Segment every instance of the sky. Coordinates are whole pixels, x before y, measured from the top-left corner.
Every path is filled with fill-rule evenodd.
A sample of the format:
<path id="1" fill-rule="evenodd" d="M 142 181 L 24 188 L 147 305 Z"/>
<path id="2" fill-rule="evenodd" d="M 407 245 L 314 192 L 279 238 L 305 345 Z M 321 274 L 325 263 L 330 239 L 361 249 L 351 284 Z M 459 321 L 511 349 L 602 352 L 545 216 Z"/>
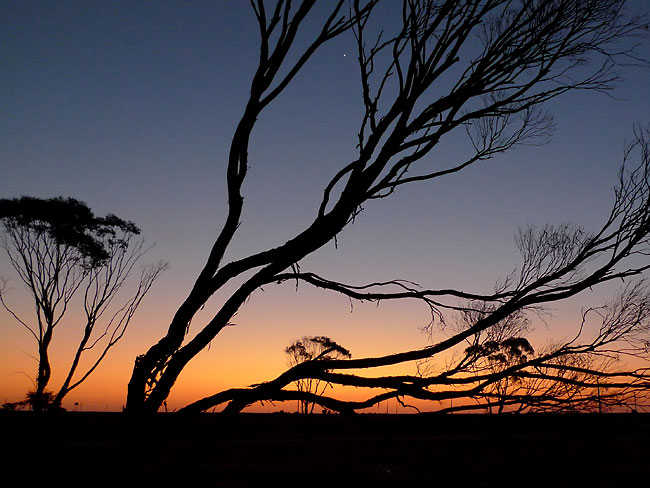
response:
<path id="1" fill-rule="evenodd" d="M 226 215 L 225 169 L 230 139 L 244 106 L 258 54 L 258 34 L 249 1 L 83 1 L 57 2 L 2 0 L 0 12 L 0 197 L 74 197 L 87 203 L 99 216 L 110 212 L 136 223 L 152 248 L 142 262 L 168 261 L 170 269 L 154 284 L 123 340 L 84 386 L 71 393 L 63 406 L 73 409 L 120 410 L 134 359 L 162 336 L 174 312 L 190 290 Z M 577 221 L 589 229 L 598 227 L 609 209 L 625 143 L 631 139 L 634 123 L 650 124 L 649 69 L 626 68 L 613 96 L 590 92 L 572 93 L 547 104 L 557 126 L 550 143 L 540 147 L 521 147 L 450 177 L 408 186 L 387 199 L 370 202 L 356 221 L 333 242 L 303 261 L 302 268 L 350 283 L 405 278 L 427 287 L 454 287 L 484 293 L 519 264 L 513 236 L 521 225 Z M 244 187 L 245 209 L 229 260 L 284 242 L 313 219 L 324 186 L 340 167 L 354 157 L 361 105 L 353 38 L 347 34 L 326 45 L 278 100 L 261 116 L 251 142 L 249 175 Z M 287 368 L 283 348 L 304 335 L 328 335 L 359 357 L 427 346 L 429 339 L 421 330 L 430 320 L 427 308 L 415 303 L 352 304 L 342 296 L 287 284 L 257 292 L 212 344 L 189 364 L 167 402 L 172 409 L 224 388 L 268 380 Z M 21 400 L 36 370 L 34 341 L 7 313 L 0 309 L 0 402 Z M 540 327 L 540 335 L 567 336 L 574 331 L 581 307 L 597 303 L 602 297 L 588 294 L 558 312 L 553 322 Z M 54 387 L 69 359 L 73 341 L 80 333 L 73 314 L 55 336 L 53 348 Z M 0 258 L 0 276 L 10 279 L 6 299 L 27 317 L 33 311 L 4 254 Z M 453 145 L 431 157 L 453 157 Z M 218 297 L 207 304 L 203 318 L 216 308 Z M 380 11 L 379 22 L 392 22 L 388 14 Z M 647 43 L 640 50 L 650 59 Z"/>

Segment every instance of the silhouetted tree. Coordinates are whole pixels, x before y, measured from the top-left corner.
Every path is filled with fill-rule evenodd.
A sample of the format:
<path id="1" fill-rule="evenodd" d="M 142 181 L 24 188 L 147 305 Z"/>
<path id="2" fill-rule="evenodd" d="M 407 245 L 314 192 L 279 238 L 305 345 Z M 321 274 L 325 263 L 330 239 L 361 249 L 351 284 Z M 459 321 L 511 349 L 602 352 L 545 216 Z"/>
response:
<path id="1" fill-rule="evenodd" d="M 228 216 L 192 289 L 175 314 L 163 338 L 136 359 L 128 390 L 127 412 L 157 412 L 185 366 L 216 337 L 255 290 L 266 285 L 293 280 L 361 300 L 419 299 L 430 307 L 436 327 L 450 311 L 477 310 L 473 322 L 445 340 L 423 349 L 364 359 L 310 361 L 295 365 L 277 379 L 246 389 L 231 389 L 196 402 L 187 410 L 207 408 L 229 400 L 226 411 L 236 411 L 259 399 L 316 401 L 330 410 L 350 411 L 371 406 L 385 399 L 406 396 L 435 400 L 475 396 L 506 375 L 542 365 L 558 378 L 561 367 L 552 361 L 566 349 L 574 353 L 588 352 L 645 328 L 645 316 L 627 330 L 615 327 L 602 329 L 598 341 L 585 345 L 566 344 L 543 356 L 531 356 L 500 371 L 476 374 L 475 352 L 489 350 L 482 337 L 511 317 L 575 295 L 588 287 L 640 274 L 647 266 L 627 264 L 629 257 L 644 251 L 648 234 L 647 156 L 638 167 L 622 174 L 611 216 L 599 232 L 590 234 L 578 227 L 529 229 L 518 238 L 524 261 L 520 271 L 487 295 L 450 289 L 426 290 L 400 280 L 354 285 L 300 270 L 298 263 L 328 243 L 360 214 L 366 201 L 387 197 L 403 185 L 443 178 L 519 145 L 546 142 L 553 123 L 543 103 L 574 90 L 609 91 L 618 77 L 615 70 L 620 60 L 638 61 L 627 40 L 646 33 L 648 23 L 641 17 L 624 11 L 626 0 L 432 0 L 320 2 L 316 10 L 314 0 L 274 2 L 268 10 L 263 0 L 253 0 L 252 7 L 259 26 L 260 58 L 251 83 L 249 98 L 232 139 L 227 168 Z M 311 223 L 283 244 L 228 262 L 223 262 L 240 222 L 244 201 L 242 190 L 249 166 L 249 142 L 260 114 L 281 94 L 324 43 L 349 31 L 356 40 L 363 110 L 358 131 L 358 156 L 344 163 L 323 190 L 322 198 Z M 332 372 L 344 369 L 362 369 L 430 359 L 480 335 L 479 342 L 444 372 L 436 375 L 372 378 Z M 361 402 L 344 402 L 311 392 L 283 389 L 292 382 L 309 378 L 339 384 L 379 388 L 386 391 Z M 429 158 L 441 142 L 454 135 L 467 138 L 454 162 Z M 216 292 L 228 289 L 237 282 L 205 324 L 191 320 Z M 394 9 L 396 24 L 383 26 L 375 15 L 378 4 Z M 310 31 L 304 24 L 327 8 L 318 29 Z M 451 391 L 437 391 L 441 385 L 459 387 Z M 482 304 L 478 308 L 458 301 Z M 189 337 L 190 322 L 196 333 Z"/>
<path id="2" fill-rule="evenodd" d="M 351 357 L 350 352 L 326 336 L 306 336 L 299 340 L 295 341 L 289 346 L 285 348 L 285 352 L 288 357 L 288 363 L 290 367 L 309 361 L 317 361 Z M 299 378 L 295 383 L 299 392 L 306 392 L 319 396 L 324 393 L 329 383 L 323 382 L 317 378 Z M 299 401 L 300 409 L 300 413 L 312 413 L 316 403 L 305 399 Z"/>
<path id="3" fill-rule="evenodd" d="M 96 368 L 113 346 L 122 338 L 133 315 L 155 280 L 165 267 L 163 263 L 144 268 L 136 289 L 127 302 L 106 318 L 111 303 L 122 288 L 133 268 L 146 251 L 143 246 L 143 241 L 133 242 L 133 238 L 141 231 L 132 223 L 110 214 L 105 217 L 96 217 L 86 204 L 71 198 L 42 199 L 30 197 L 15 199 L 0 199 L 0 218 L 4 231 L 2 246 L 8 254 L 10 262 L 33 299 L 36 312 L 35 322 L 22 317 L 7 305 L 5 296 L 6 280 L 0 287 L 0 303 L 35 338 L 38 348 L 38 369 L 33 391 L 29 392 L 24 403 L 39 411 L 51 408 L 59 408 L 64 397 L 83 382 Z M 55 331 L 70 308 L 72 298 L 78 295 L 82 296 L 83 316 L 73 320 L 84 320 L 82 335 L 63 383 L 55 393 L 47 389 L 51 376 L 49 350 Z M 88 367 L 76 378 L 82 355 L 92 349 L 99 351 Z"/>

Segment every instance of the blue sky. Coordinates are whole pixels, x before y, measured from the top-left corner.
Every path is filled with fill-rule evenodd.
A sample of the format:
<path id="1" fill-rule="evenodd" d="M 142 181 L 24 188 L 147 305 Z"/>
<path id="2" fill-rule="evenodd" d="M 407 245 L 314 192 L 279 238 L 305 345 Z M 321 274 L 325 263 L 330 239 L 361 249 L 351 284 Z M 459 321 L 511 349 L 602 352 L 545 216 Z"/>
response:
<path id="1" fill-rule="evenodd" d="M 55 2 L 15 1 L 0 2 L 0 195 L 5 198 L 26 195 L 42 197 L 69 196 L 84 200 L 99 214 L 110 212 L 139 224 L 147 241 L 157 243 L 147 259 L 169 261 L 170 269 L 153 290 L 141 313 L 161 318 L 154 323 L 142 319 L 124 352 L 126 356 L 142 352 L 163 333 L 168 319 L 188 291 L 204 260 L 226 214 L 225 167 L 230 137 L 244 106 L 257 55 L 258 33 L 248 1 Z M 388 199 L 370 202 L 355 224 L 339 236 L 337 250 L 332 243 L 303 263 L 303 270 L 311 269 L 348 282 L 407 278 L 428 286 L 462 287 L 484 292 L 519 263 L 512 236 L 519 226 L 574 220 L 594 229 L 608 211 L 625 142 L 631 138 L 633 123 L 650 124 L 649 70 L 630 67 L 611 98 L 599 93 L 572 93 L 548 104 L 558 126 L 551 142 L 543 147 L 521 147 L 456 175 L 404 188 Z M 351 35 L 328 44 L 261 119 L 252 139 L 250 173 L 244 189 L 246 207 L 231 258 L 285 242 L 314 216 L 325 184 L 354 155 L 361 104 Z M 296 294 L 291 285 L 254 296 L 222 347 L 235 350 L 260 341 L 283 368 L 282 347 L 303 334 L 328 333 L 352 350 L 382 353 L 385 342 L 402 336 L 405 347 L 427 342 L 418 329 L 428 318 L 421 308 L 397 306 L 382 313 L 386 324 L 372 328 L 379 316 L 361 307 L 351 323 L 348 300 L 306 290 Z M 17 339 L 12 329 L 7 315 L 0 315 L 0 342 Z M 454 148 L 447 146 L 430 158 L 454 157 Z M 1 256 L 0 275 L 11 276 L 5 256 Z M 641 50 L 650 59 L 648 44 Z M 124 374 L 113 381 L 125 382 Z"/>

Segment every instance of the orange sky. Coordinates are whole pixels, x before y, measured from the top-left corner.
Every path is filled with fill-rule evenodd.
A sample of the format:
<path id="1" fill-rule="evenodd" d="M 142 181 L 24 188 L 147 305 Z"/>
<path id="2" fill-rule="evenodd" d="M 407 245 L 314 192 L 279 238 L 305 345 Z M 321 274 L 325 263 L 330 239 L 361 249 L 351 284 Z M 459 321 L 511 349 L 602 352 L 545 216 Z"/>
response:
<path id="1" fill-rule="evenodd" d="M 320 292 L 304 287 L 297 294 L 292 286 L 284 285 L 256 293 L 235 318 L 236 326 L 225 328 L 210 347 L 191 361 L 175 386 L 168 401 L 168 409 L 174 410 L 203 397 L 231 387 L 241 387 L 271 379 L 285 370 L 286 362 L 283 350 L 290 342 L 305 335 L 327 335 L 349 349 L 355 357 L 374 356 L 422 347 L 429 343 L 428 336 L 419 330 L 431 319 L 425 306 L 414 302 L 370 304 L 351 304 L 346 298 L 327 292 Z M 173 278 L 167 274 L 158 285 L 159 292 L 152 292 L 137 314 L 124 338 L 89 379 L 65 398 L 64 407 L 73 410 L 120 411 L 125 401 L 126 388 L 135 356 L 142 353 L 162 334 L 175 306 L 172 299 L 163 300 L 160 291 L 169 289 L 164 282 Z M 35 373 L 35 344 L 33 338 L 3 311 L 0 316 L 3 326 L 3 339 L 0 343 L 0 397 L 1 402 L 20 400 L 31 386 L 31 379 Z M 57 329 L 51 350 L 53 373 L 51 387 L 56 388 L 62 380 L 63 368 L 70 360 L 73 343 L 79 332 L 71 317 Z M 555 334 L 559 328 L 557 319 L 545 325 L 539 322 L 531 340 L 536 346 Z M 328 390 L 328 394 L 345 399 L 365 399 L 366 392 L 349 388 L 344 390 Z M 381 374 L 416 374 L 415 364 L 409 363 L 390 369 L 381 370 Z M 295 402 L 273 406 L 267 404 L 251 407 L 251 411 L 296 410 Z M 376 407 L 370 411 L 404 411 L 392 400 Z M 439 409 L 439 403 L 416 402 L 422 410 Z M 579 319 L 579 309 L 569 307 L 565 315 Z M 14 289 L 8 298 L 20 295 Z M 200 317 L 208 317 L 208 306 Z M 558 330 L 570 330 L 564 323 Z M 29 307 L 23 311 L 29 315 Z"/>
<path id="2" fill-rule="evenodd" d="M 256 294 L 235 319 L 236 325 L 223 330 L 208 350 L 203 351 L 188 366 L 173 390 L 167 405 L 171 410 L 225 388 L 239 387 L 274 378 L 287 367 L 283 350 L 290 342 L 305 335 L 328 335 L 351 350 L 354 357 L 383 354 L 427 345 L 427 337 L 417 329 L 429 321 L 428 311 L 419 304 L 381 304 L 379 308 L 372 304 L 355 304 L 351 312 L 349 300 L 333 294 L 309 292 L 296 294 L 290 285 L 279 289 L 271 289 Z M 124 338 L 87 382 L 69 395 L 64 403 L 65 408 L 73 408 L 75 402 L 81 402 L 85 409 L 102 410 L 119 410 L 124 402 L 127 384 L 135 356 L 142 353 L 162 334 L 172 312 L 173 304 L 153 301 L 160 298 L 153 292 L 137 314 Z M 35 340 L 3 310 L 0 315 L 3 325 L 3 339 L 0 343 L 0 401 L 15 401 L 21 399 L 32 384 L 28 376 L 34 377 L 36 363 L 31 356 L 35 353 Z M 71 316 L 56 331 L 51 350 L 53 373 L 51 385 L 54 389 L 62 380 L 62 368 L 69 362 L 75 337 L 80 333 Z M 9 297 L 19 295 L 16 289 Z M 29 307 L 23 311 L 29 317 Z M 408 372 L 415 372 L 410 366 Z"/>

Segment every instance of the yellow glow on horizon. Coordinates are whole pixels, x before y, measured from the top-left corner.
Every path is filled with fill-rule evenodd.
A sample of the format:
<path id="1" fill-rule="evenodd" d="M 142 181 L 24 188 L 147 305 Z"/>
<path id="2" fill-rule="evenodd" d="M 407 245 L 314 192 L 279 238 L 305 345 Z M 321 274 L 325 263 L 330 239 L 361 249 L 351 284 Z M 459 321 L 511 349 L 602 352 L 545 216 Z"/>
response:
<path id="1" fill-rule="evenodd" d="M 352 310 L 348 300 L 340 296 L 321 292 L 304 296 L 293 291 L 271 289 L 262 293 L 256 293 L 234 319 L 235 326 L 225 328 L 206 349 L 190 362 L 175 385 L 167 402 L 167 409 L 172 411 L 197 400 L 228 388 L 239 388 L 273 379 L 287 369 L 284 348 L 292 341 L 306 335 L 327 335 L 351 351 L 354 358 L 373 357 L 424 347 L 430 344 L 429 338 L 419 330 L 430 319 L 427 308 L 415 303 L 355 304 Z M 126 390 L 135 358 L 161 337 L 178 303 L 158 297 L 156 301 L 146 301 L 138 312 L 125 337 L 84 384 L 69 394 L 63 406 L 70 410 L 121 411 L 126 399 Z M 3 340 L 0 344 L 0 402 L 21 401 L 32 386 L 30 378 L 36 375 L 35 340 L 5 313 L 0 318 L 4 323 Z M 61 383 L 64 370 L 69 364 L 74 344 L 80 332 L 70 316 L 70 323 L 63 324 L 54 339 L 51 358 L 53 367 L 52 390 Z M 350 387 L 327 389 L 327 395 L 344 400 L 363 400 L 382 392 Z M 364 371 L 365 375 L 417 374 L 414 362 L 393 367 Z M 280 410 L 295 411 L 297 402 L 279 403 L 275 406 L 266 403 L 250 406 L 247 411 L 267 412 Z M 408 413 L 415 410 L 402 407 L 394 399 L 372 407 L 367 411 Z M 407 403 L 415 405 L 423 411 L 435 410 L 450 405 L 409 399 Z M 207 307 L 194 323 L 193 333 L 214 310 Z M 531 343 L 538 336 L 542 344 L 549 331 L 541 326 L 539 332 L 532 335 Z M 574 324 L 564 330 L 573 330 L 577 318 L 574 313 L 565 323 Z M 447 336 L 442 331 L 436 340 L 442 340 Z"/>

